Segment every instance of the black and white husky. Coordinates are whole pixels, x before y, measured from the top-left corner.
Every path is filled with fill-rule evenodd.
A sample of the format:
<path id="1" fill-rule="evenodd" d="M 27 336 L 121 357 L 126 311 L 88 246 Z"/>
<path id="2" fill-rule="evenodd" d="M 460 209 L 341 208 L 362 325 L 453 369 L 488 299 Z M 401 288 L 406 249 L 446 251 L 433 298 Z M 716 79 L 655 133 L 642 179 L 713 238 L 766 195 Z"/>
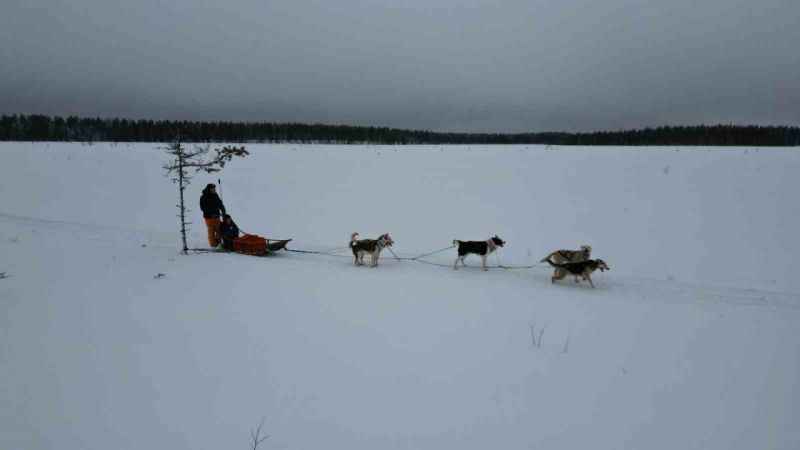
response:
<path id="1" fill-rule="evenodd" d="M 391 246 L 394 242 L 388 233 L 382 235 L 376 239 L 368 239 L 358 240 L 359 234 L 355 231 L 351 236 L 351 240 L 349 246 L 353 252 L 355 265 L 363 265 L 364 254 L 369 254 L 371 258 L 371 267 L 375 267 L 378 265 L 378 261 L 381 251 L 385 248 Z"/>
<path id="2" fill-rule="evenodd" d="M 464 260 L 467 255 L 472 254 L 478 254 L 481 258 L 481 266 L 484 271 L 489 270 L 486 266 L 486 260 L 488 255 L 493 252 L 499 247 L 503 247 L 505 242 L 496 235 L 485 241 L 466 241 L 454 240 L 452 245 L 457 246 L 458 255 L 454 263 L 453 269 L 457 270 L 459 260 L 465 266 Z"/>

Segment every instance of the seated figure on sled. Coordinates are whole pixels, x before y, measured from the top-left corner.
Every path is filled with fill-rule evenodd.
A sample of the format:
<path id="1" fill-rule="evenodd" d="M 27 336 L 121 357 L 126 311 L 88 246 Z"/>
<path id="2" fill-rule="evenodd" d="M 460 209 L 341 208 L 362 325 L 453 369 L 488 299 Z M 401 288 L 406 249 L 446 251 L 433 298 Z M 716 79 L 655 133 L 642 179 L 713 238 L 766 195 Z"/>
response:
<path id="1" fill-rule="evenodd" d="M 232 220 L 231 215 L 225 214 L 219 228 L 222 241 L 222 246 L 224 250 L 230 251 L 234 251 L 234 243 L 239 237 L 240 231 L 236 223 Z"/>

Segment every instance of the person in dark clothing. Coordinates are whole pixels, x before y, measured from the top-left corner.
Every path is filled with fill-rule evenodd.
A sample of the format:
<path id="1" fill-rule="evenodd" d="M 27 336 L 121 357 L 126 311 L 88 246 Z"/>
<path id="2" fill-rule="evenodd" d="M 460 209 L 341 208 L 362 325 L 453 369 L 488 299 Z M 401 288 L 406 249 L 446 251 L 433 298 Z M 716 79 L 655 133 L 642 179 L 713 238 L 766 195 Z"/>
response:
<path id="1" fill-rule="evenodd" d="M 222 240 L 222 245 L 225 250 L 232 251 L 234 250 L 234 240 L 239 237 L 240 231 L 238 227 L 232 219 L 230 215 L 225 214 L 222 222 L 220 228 L 220 232 Z"/>
<path id="2" fill-rule="evenodd" d="M 200 205 L 207 228 L 208 232 L 208 240 L 211 247 L 217 247 L 220 243 L 221 238 L 220 233 L 220 217 L 226 214 L 226 210 L 222 201 L 216 192 L 216 186 L 213 184 L 208 184 L 202 192 L 200 200 Z"/>

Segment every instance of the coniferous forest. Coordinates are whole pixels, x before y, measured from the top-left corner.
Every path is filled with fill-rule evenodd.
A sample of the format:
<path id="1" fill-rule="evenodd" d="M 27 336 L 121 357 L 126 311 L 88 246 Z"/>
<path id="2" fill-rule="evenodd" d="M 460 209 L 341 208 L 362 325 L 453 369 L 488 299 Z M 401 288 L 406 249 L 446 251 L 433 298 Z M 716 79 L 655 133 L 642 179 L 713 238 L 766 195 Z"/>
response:
<path id="1" fill-rule="evenodd" d="M 677 145 L 700 146 L 800 146 L 800 126 L 753 126 L 727 125 L 669 126 L 631 130 L 586 132 L 576 133 L 570 132 L 490 133 L 457 133 L 377 127 L 292 123 L 143 120 L 67 117 L 53 117 L 42 115 L 2 115 L 0 119 L 0 141 L 166 142 L 178 139 L 187 142 L 279 142 L 357 144 L 506 144 L 591 145 L 640 146 Z"/>

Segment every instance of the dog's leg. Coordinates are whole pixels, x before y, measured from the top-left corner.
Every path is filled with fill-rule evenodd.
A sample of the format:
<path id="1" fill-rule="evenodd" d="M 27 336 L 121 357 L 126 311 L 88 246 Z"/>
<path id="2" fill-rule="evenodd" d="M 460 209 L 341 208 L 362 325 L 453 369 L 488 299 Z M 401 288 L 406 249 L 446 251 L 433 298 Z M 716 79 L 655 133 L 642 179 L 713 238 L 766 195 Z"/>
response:
<path id="1" fill-rule="evenodd" d="M 595 287 L 592 281 L 590 273 L 585 276 L 585 278 L 589 283 L 592 288 L 596 288 Z"/>
<path id="2" fill-rule="evenodd" d="M 560 269 L 556 269 L 553 274 L 551 278 L 551 282 L 554 283 L 559 280 L 565 278 L 566 274 L 563 270 Z"/>
<path id="3" fill-rule="evenodd" d="M 487 255 L 481 255 L 482 265 L 482 270 L 487 271 L 488 271 L 488 267 L 487 269 L 486 264 Z"/>
<path id="4" fill-rule="evenodd" d="M 460 258 L 461 257 L 457 256 L 454 262 L 453 269 L 456 270 L 458 269 L 457 265 Z"/>

